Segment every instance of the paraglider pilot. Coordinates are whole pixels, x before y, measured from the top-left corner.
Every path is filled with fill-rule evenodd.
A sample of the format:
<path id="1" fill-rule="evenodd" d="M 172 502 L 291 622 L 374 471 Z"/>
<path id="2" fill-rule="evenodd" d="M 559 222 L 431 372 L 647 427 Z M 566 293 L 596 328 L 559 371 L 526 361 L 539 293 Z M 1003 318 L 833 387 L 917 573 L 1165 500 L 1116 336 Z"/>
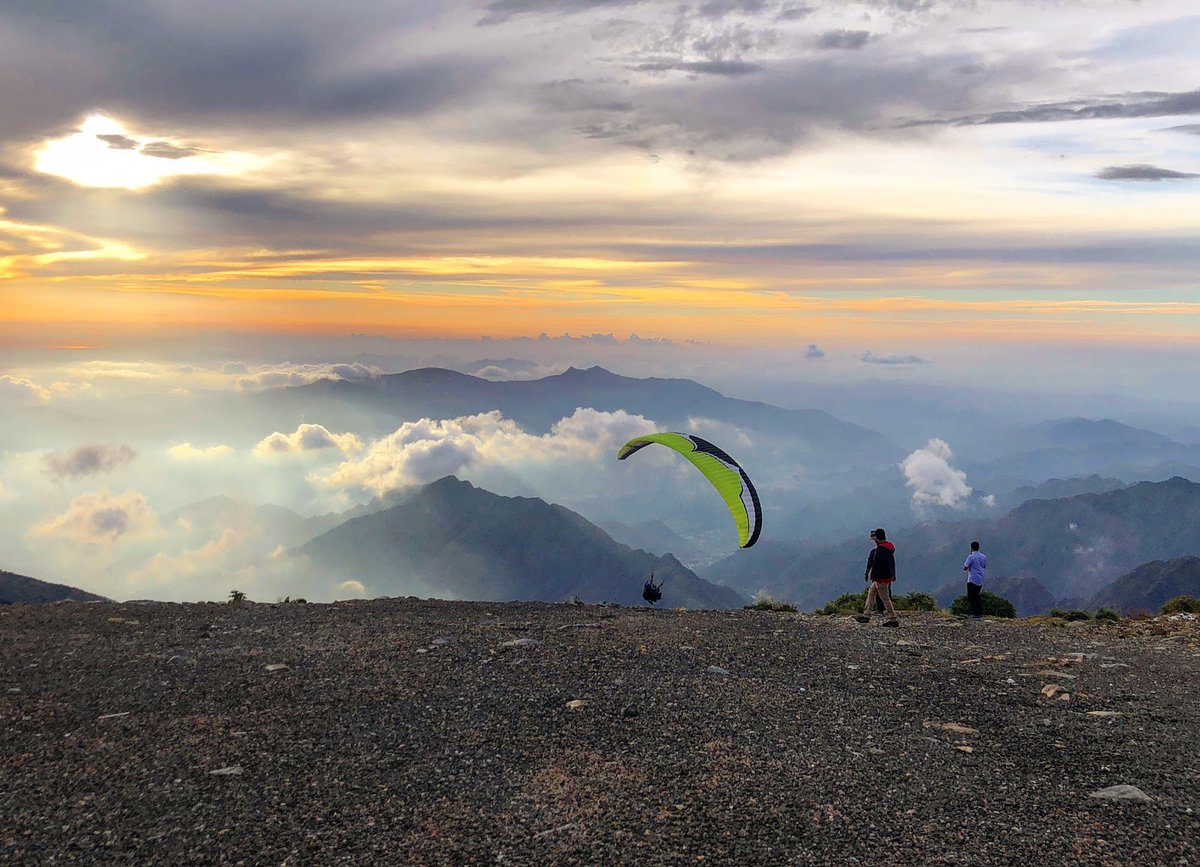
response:
<path id="1" fill-rule="evenodd" d="M 654 573 L 652 572 L 649 580 L 645 583 L 642 596 L 648 603 L 653 604 L 662 598 L 661 588 L 662 582 L 656 585 L 654 582 Z"/>

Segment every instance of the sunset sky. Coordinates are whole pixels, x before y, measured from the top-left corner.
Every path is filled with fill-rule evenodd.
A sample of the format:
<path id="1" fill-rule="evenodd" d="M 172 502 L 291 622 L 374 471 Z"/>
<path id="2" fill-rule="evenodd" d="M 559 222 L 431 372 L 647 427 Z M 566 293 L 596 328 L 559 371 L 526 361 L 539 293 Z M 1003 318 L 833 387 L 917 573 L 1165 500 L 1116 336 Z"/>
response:
<path id="1" fill-rule="evenodd" d="M 117 348 L 177 334 L 181 340 L 218 332 L 472 338 L 600 333 L 731 345 L 794 345 L 927 355 L 950 343 L 1193 347 L 1200 330 L 1200 62 L 1200 17 L 1192 0 L 1022 2 L 695 0 L 562 0 L 283 2 L 93 0 L 7 4 L 0 15 L 0 351 L 65 346 Z"/>

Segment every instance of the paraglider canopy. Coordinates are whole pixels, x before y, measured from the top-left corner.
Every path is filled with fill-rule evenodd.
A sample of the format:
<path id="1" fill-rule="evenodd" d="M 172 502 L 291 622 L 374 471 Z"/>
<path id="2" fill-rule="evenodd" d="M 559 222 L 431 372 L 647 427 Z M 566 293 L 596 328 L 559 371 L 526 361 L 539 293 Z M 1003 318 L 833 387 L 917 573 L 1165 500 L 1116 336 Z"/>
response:
<path id="1" fill-rule="evenodd" d="M 722 497 L 732 515 L 738 531 L 740 547 L 747 548 L 755 544 L 760 534 L 762 522 L 761 507 L 757 493 L 748 476 L 731 456 L 713 444 L 695 435 L 672 432 L 664 432 L 635 437 L 624 444 L 617 455 L 621 461 L 650 444 L 660 444 L 681 454 L 700 470 Z"/>

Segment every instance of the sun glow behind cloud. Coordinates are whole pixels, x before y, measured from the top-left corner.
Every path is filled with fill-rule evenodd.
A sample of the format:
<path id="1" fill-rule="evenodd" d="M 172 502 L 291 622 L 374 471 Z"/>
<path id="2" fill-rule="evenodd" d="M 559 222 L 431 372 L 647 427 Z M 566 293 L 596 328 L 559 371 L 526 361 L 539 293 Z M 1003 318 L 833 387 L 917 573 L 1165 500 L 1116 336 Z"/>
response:
<path id="1" fill-rule="evenodd" d="M 138 190 L 154 186 L 169 178 L 192 175 L 236 176 L 250 170 L 256 162 L 246 155 L 209 152 L 161 138 L 140 138 L 130 132 L 119 121 L 101 114 L 93 114 L 84 120 L 78 131 L 59 138 L 45 141 L 35 154 L 35 167 L 39 172 L 60 177 L 84 187 L 119 188 Z"/>

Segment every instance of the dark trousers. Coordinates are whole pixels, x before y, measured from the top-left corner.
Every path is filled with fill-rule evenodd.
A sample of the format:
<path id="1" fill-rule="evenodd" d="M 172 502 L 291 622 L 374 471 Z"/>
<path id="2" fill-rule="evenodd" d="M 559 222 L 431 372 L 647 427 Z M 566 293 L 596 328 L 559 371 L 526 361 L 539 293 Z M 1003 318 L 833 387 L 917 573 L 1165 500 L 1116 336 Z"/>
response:
<path id="1" fill-rule="evenodd" d="M 970 610 L 971 616 L 976 617 L 981 617 L 982 613 L 981 594 L 982 586 L 971 582 L 967 582 L 967 597 Z"/>

